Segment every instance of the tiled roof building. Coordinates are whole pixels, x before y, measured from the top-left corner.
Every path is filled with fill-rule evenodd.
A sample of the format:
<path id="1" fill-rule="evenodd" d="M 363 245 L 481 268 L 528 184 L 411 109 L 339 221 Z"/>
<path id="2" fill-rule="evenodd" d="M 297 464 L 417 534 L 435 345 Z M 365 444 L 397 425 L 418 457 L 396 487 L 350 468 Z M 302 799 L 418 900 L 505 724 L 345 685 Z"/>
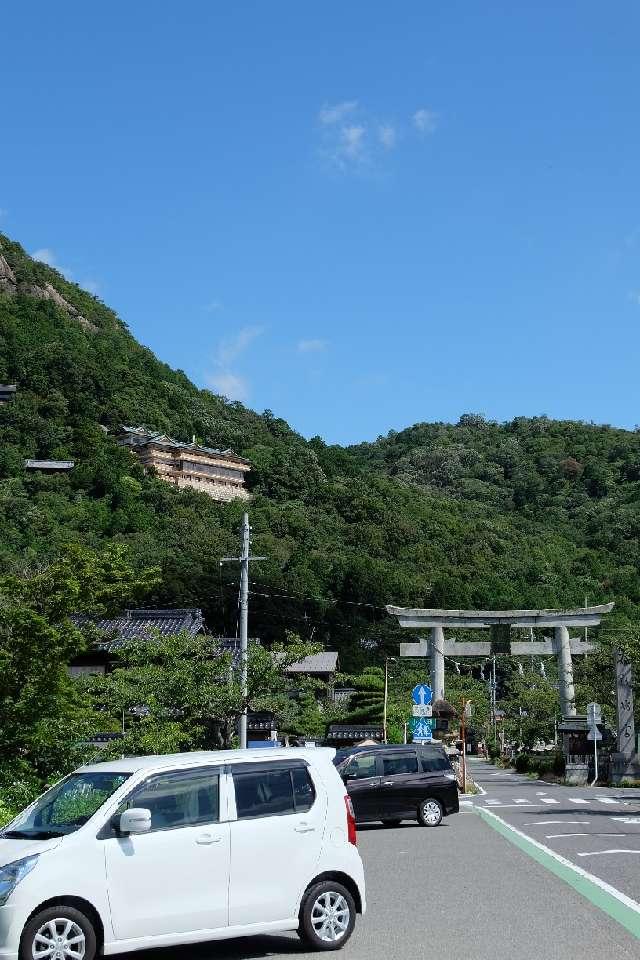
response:
<path id="1" fill-rule="evenodd" d="M 129 448 L 140 460 L 145 470 L 153 469 L 158 477 L 179 487 L 190 487 L 205 493 L 217 500 L 248 499 L 249 495 L 245 487 L 245 474 L 251 470 L 249 461 L 236 455 L 229 449 L 221 450 L 200 445 L 194 441 L 190 443 L 175 440 L 164 434 L 151 432 L 142 427 L 123 427 L 119 439 L 120 444 Z"/>

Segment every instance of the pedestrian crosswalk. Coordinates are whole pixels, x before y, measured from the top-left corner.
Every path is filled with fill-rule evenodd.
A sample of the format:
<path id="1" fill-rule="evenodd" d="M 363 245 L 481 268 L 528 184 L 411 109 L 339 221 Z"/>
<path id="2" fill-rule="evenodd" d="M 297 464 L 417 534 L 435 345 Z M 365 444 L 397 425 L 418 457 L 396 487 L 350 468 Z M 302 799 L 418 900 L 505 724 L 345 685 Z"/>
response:
<path id="1" fill-rule="evenodd" d="M 570 803 L 579 806 L 596 806 L 600 804 L 611 806 L 627 806 L 631 803 L 640 808 L 640 798 L 630 798 L 629 801 L 607 796 L 586 797 L 552 797 L 536 795 L 529 798 L 516 797 L 512 798 L 504 797 L 500 798 L 484 796 L 462 801 L 465 805 L 483 806 L 492 808 L 499 807 L 538 806 L 542 805 L 551 806 Z"/>

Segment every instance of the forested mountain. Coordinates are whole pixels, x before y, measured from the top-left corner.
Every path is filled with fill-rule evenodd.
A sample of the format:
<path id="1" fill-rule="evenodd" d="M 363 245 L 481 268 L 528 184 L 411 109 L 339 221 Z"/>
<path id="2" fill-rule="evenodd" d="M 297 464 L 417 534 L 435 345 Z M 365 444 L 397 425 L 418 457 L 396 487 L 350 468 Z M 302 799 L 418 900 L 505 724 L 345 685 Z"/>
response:
<path id="1" fill-rule="evenodd" d="M 96 547 L 113 540 L 127 545 L 136 563 L 161 566 L 161 581 L 147 605 L 202 606 L 212 630 L 236 633 L 237 573 L 218 558 L 237 554 L 241 504 L 218 504 L 203 494 L 174 488 L 143 473 L 135 458 L 112 438 L 121 424 L 140 425 L 216 447 L 229 447 L 252 462 L 250 511 L 256 552 L 269 558 L 252 568 L 251 633 L 267 641 L 282 637 L 286 628 L 340 650 L 344 669 L 357 669 L 386 652 L 397 653 L 398 630 L 384 612 L 384 603 L 463 607 L 576 605 L 613 599 L 632 616 L 640 606 L 638 570 L 640 526 L 640 433 L 576 423 L 519 418 L 503 426 L 465 415 L 458 425 L 421 424 L 376 442 L 346 449 L 303 438 L 267 410 L 261 415 L 194 386 L 182 372 L 171 369 L 133 339 L 125 324 L 106 306 L 50 268 L 29 258 L 18 244 L 0 234 L 0 239 L 0 382 L 18 384 L 16 401 L 0 407 L 0 562 L 4 571 L 42 564 L 70 541 Z M 24 471 L 24 458 L 74 459 L 74 471 L 53 477 Z"/>

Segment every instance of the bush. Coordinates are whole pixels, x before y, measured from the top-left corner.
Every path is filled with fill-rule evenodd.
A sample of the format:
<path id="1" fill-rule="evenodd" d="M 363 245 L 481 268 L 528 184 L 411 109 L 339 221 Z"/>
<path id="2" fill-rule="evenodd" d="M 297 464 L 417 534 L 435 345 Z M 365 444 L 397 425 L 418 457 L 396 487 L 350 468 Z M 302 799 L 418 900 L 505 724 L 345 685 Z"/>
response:
<path id="1" fill-rule="evenodd" d="M 525 773 L 529 771 L 530 767 L 530 759 L 527 754 L 521 753 L 516 757 L 514 765 L 516 771 L 521 773 Z"/>

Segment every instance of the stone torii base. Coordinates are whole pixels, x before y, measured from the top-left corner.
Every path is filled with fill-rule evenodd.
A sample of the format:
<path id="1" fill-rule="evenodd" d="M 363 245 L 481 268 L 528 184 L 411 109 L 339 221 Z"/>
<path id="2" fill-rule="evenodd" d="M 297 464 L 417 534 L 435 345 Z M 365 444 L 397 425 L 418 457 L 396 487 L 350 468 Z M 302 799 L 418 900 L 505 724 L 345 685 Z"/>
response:
<path id="1" fill-rule="evenodd" d="M 444 657 L 488 657 L 494 654 L 510 652 L 514 656 L 539 655 L 556 655 L 558 666 L 560 699 L 563 717 L 574 717 L 576 712 L 572 656 L 591 652 L 595 646 L 583 640 L 569 637 L 569 627 L 586 627 L 599 625 L 602 617 L 613 609 L 613 603 L 596 606 L 562 610 L 539 609 L 535 610 L 478 611 L 403 608 L 389 605 L 386 609 L 390 615 L 397 617 L 400 626 L 411 629 L 430 629 L 430 636 L 413 643 L 401 643 L 400 657 L 431 657 L 431 684 L 435 699 L 444 699 Z M 541 628 L 554 628 L 554 638 L 527 642 L 510 641 L 506 650 L 503 642 L 494 640 L 482 642 L 445 640 L 444 627 L 462 629 L 490 629 L 497 634 L 500 627 L 508 632 L 512 627 Z"/>

